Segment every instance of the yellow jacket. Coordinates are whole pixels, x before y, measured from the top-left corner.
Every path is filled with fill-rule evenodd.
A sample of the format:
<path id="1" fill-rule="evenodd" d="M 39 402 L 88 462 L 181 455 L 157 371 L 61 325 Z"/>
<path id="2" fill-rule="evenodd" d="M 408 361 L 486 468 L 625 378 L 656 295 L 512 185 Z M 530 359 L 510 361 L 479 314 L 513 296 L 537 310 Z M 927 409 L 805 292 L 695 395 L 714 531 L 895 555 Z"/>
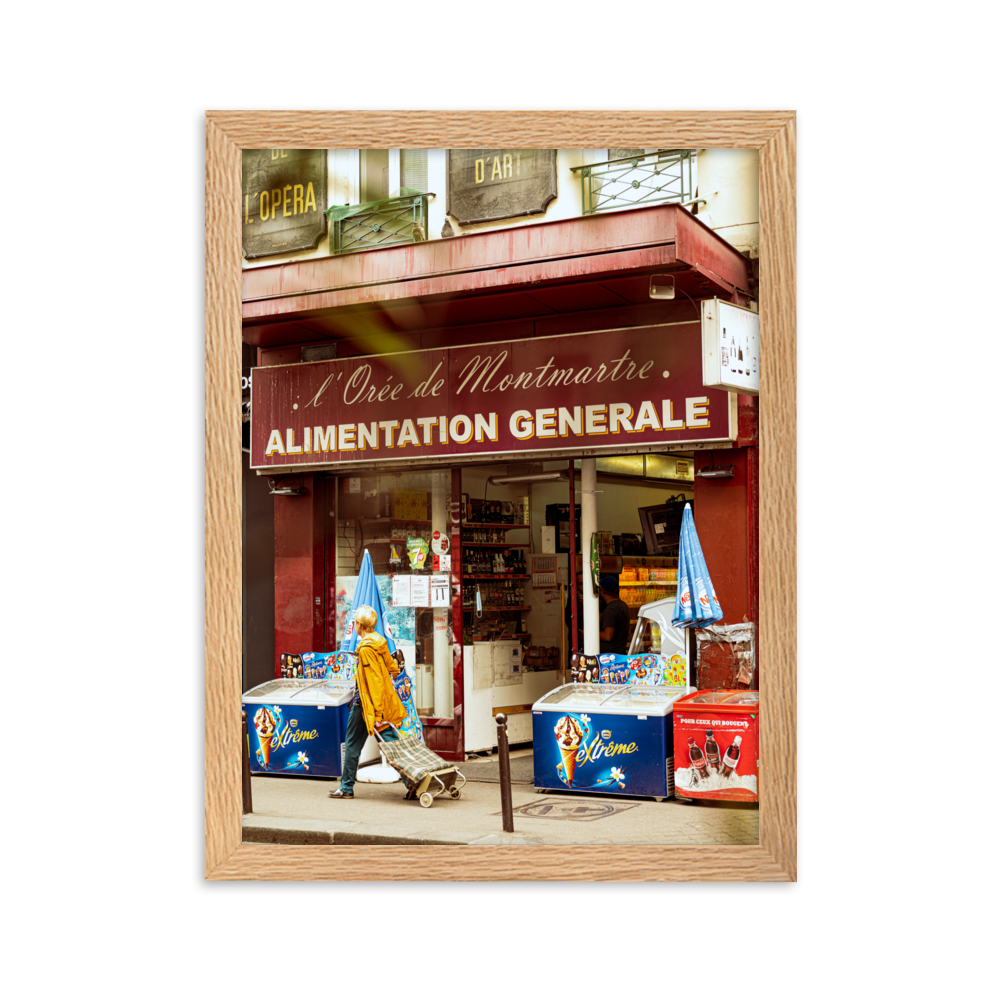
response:
<path id="1" fill-rule="evenodd" d="M 371 633 L 358 642 L 356 649 L 359 659 L 356 681 L 367 731 L 373 733 L 377 722 L 387 721 L 398 727 L 405 718 L 406 712 L 395 690 L 392 678 L 398 674 L 400 667 L 389 652 L 386 639 L 378 633 Z"/>

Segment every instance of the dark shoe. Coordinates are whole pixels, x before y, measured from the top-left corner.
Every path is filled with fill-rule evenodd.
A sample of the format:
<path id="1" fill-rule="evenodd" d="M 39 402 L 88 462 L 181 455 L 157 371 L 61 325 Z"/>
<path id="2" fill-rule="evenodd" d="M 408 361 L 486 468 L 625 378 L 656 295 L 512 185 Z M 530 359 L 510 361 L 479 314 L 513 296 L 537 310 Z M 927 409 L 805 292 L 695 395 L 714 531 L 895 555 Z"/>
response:
<path id="1" fill-rule="evenodd" d="M 338 789 L 335 791 L 328 792 L 329 797 L 335 798 L 354 799 L 354 792 L 346 792 L 342 789 Z"/>

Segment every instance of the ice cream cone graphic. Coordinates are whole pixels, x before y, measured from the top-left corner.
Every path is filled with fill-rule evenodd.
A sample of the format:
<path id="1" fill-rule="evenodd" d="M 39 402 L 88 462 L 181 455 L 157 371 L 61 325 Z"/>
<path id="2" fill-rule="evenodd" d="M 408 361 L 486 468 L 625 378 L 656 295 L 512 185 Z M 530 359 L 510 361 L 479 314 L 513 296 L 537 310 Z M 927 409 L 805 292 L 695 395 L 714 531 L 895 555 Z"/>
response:
<path id="1" fill-rule="evenodd" d="M 571 789 L 575 772 L 578 752 L 583 739 L 583 730 L 578 720 L 571 716 L 564 716 L 557 723 L 554 729 L 556 736 L 556 741 L 562 760 L 566 783 Z"/>
<path id="2" fill-rule="evenodd" d="M 268 771 L 272 740 L 275 730 L 275 722 L 273 714 L 263 705 L 254 715 L 254 725 L 259 743 L 259 750 L 264 769 Z"/>
<path id="3" fill-rule="evenodd" d="M 579 744 L 566 747 L 562 746 L 559 747 L 565 772 L 567 784 L 571 789 L 575 772 L 577 754 L 579 749 Z"/>

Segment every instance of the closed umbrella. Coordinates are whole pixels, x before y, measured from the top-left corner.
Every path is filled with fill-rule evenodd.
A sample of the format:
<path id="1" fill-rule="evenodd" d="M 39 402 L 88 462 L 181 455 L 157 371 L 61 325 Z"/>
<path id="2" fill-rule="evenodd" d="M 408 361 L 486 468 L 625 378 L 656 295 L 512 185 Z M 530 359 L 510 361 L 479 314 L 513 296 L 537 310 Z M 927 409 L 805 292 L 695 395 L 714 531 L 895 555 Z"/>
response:
<path id="1" fill-rule="evenodd" d="M 717 600 L 695 527 L 691 506 L 688 502 L 684 508 L 680 533 L 680 543 L 677 596 L 672 621 L 674 626 L 682 628 L 700 628 L 721 620 L 723 612 Z"/>
<path id="2" fill-rule="evenodd" d="M 353 652 L 357 648 L 358 636 L 354 621 L 354 610 L 363 606 L 373 607 L 377 615 L 376 630 L 386 638 L 390 653 L 395 652 L 396 647 L 391 630 L 386 621 L 386 608 L 380 591 L 369 551 L 365 549 L 360 572 L 353 597 L 351 614 L 346 626 L 344 639 L 341 644 L 341 650 Z"/>
<path id="3" fill-rule="evenodd" d="M 341 644 L 341 650 L 355 652 L 358 642 L 358 635 L 354 620 L 354 613 L 359 607 L 368 606 L 374 609 L 377 615 L 376 628 L 386 639 L 390 653 L 397 649 L 386 619 L 386 609 L 379 588 L 370 553 L 365 549 L 352 603 L 350 616 L 346 626 L 344 639 Z M 383 755 L 381 764 L 361 767 L 357 775 L 358 782 L 391 783 L 399 780 L 399 773 L 387 764 Z M 362 759 L 378 750 L 378 743 L 370 734 L 361 752 Z"/>
<path id="4" fill-rule="evenodd" d="M 705 560 L 694 524 L 694 516 L 691 512 L 689 504 L 686 513 L 690 523 L 690 530 L 687 537 L 687 554 L 690 561 L 691 571 L 689 578 L 692 582 L 691 593 L 691 606 L 695 621 L 694 628 L 701 628 L 719 620 L 722 616 L 722 610 L 719 606 Z"/>
<path id="5" fill-rule="evenodd" d="M 352 651 L 356 649 L 358 638 L 353 618 L 353 610 L 366 605 L 373 608 L 377 615 L 376 629 L 385 636 L 390 652 L 395 652 L 397 647 L 387 620 L 387 609 L 375 575 L 370 554 L 366 548 L 352 604 L 352 614 L 347 624 L 341 649 Z M 395 689 L 407 713 L 406 717 L 397 728 L 400 736 L 414 736 L 423 741 L 422 724 L 417 714 L 414 697 L 415 676 L 410 668 L 405 666 L 394 680 Z"/>

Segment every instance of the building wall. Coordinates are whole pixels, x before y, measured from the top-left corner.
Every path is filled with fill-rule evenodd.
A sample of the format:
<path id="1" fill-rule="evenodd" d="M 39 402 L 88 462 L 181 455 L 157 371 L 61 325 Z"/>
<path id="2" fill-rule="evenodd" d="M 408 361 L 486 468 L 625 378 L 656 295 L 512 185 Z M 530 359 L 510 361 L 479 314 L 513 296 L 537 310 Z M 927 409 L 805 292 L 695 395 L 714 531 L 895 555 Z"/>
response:
<path id="1" fill-rule="evenodd" d="M 274 498 L 274 664 L 279 652 L 326 649 L 323 622 L 331 613 L 332 595 L 317 603 L 316 595 L 323 593 L 324 517 L 330 516 L 321 499 L 312 492 L 313 477 L 307 475 L 308 495 L 297 498 Z M 739 251 L 751 257 L 757 256 L 759 241 L 758 157 L 755 151 L 700 150 L 694 181 L 698 195 L 707 201 L 698 207 L 699 218 Z M 745 479 L 703 497 L 704 490 L 698 489 L 699 528 L 711 539 L 705 551 L 711 565 L 726 566 L 716 586 L 730 622 L 753 612 L 751 580 L 755 568 L 747 544 L 749 512 Z M 464 227 L 448 219 L 455 235 L 580 217 L 582 213 L 580 182 L 572 167 L 605 159 L 608 150 L 560 150 L 557 159 L 557 196 L 542 214 Z M 330 204 L 359 204 L 362 200 L 362 157 L 359 150 L 328 150 L 328 199 Z M 530 590 L 528 600 L 533 608 L 527 622 L 536 645 L 557 645 L 563 612 L 557 593 Z M 447 189 L 446 150 L 430 150 L 427 165 L 427 190 L 435 193 L 428 206 L 428 239 L 440 239 L 446 221 Z M 536 553 L 540 548 L 539 524 L 544 520 L 544 502 L 565 502 L 567 487 L 533 487 L 536 516 L 532 534 Z M 325 235 L 313 251 L 243 262 L 247 268 L 328 256 L 328 242 Z M 627 514 L 622 522 L 598 496 L 598 527 L 615 532 L 639 530 Z M 663 491 L 629 486 L 621 509 L 633 509 L 661 500 Z M 390 151 L 382 167 L 389 196 L 398 191 L 400 172 L 399 151 Z M 299 348 L 288 348 L 288 358 L 269 357 L 267 364 L 298 362 L 302 356 Z M 346 538 L 329 540 L 341 559 L 345 557 Z M 468 492 L 479 471 L 470 468 Z M 511 498 L 526 491 L 511 489 Z"/>
<path id="2" fill-rule="evenodd" d="M 274 677 L 274 545 L 274 498 L 269 491 L 267 479 L 256 475 L 249 467 L 248 455 L 244 452 L 242 466 L 243 512 L 242 580 L 243 592 L 243 692 Z"/>
<path id="3" fill-rule="evenodd" d="M 325 525 L 327 501 L 324 478 L 319 475 L 304 474 L 292 478 L 306 490 L 301 496 L 274 496 L 274 633 L 273 662 L 274 676 L 279 676 L 281 652 L 297 653 L 323 650 L 325 616 L 327 612 L 324 590 L 324 557 Z"/>
<path id="4" fill-rule="evenodd" d="M 697 207 L 699 218 L 744 254 L 756 258 L 759 239 L 759 163 L 757 150 L 699 150 L 694 160 L 693 183 L 699 197 L 708 198 L 708 203 Z M 608 159 L 608 149 L 560 149 L 556 157 L 557 195 L 543 213 L 459 227 L 453 218 L 447 219 L 454 235 L 530 225 L 542 221 L 555 221 L 582 216 L 581 181 L 572 168 Z M 328 205 L 356 205 L 368 199 L 362 184 L 362 151 L 355 149 L 330 149 L 327 156 L 328 178 Z M 427 153 L 427 189 L 435 194 L 428 202 L 427 239 L 440 240 L 447 216 L 447 149 L 429 149 Z M 275 264 L 329 256 L 328 239 L 324 235 L 313 250 L 244 261 L 244 268 L 264 267 Z M 388 150 L 387 197 L 398 194 L 400 186 L 400 150 Z"/>
<path id="5" fill-rule="evenodd" d="M 759 257 L 759 156 L 757 150 L 725 149 L 711 149 L 698 152 L 697 196 L 706 199 L 708 203 L 697 205 L 698 218 L 739 251 L 753 258 Z"/>

